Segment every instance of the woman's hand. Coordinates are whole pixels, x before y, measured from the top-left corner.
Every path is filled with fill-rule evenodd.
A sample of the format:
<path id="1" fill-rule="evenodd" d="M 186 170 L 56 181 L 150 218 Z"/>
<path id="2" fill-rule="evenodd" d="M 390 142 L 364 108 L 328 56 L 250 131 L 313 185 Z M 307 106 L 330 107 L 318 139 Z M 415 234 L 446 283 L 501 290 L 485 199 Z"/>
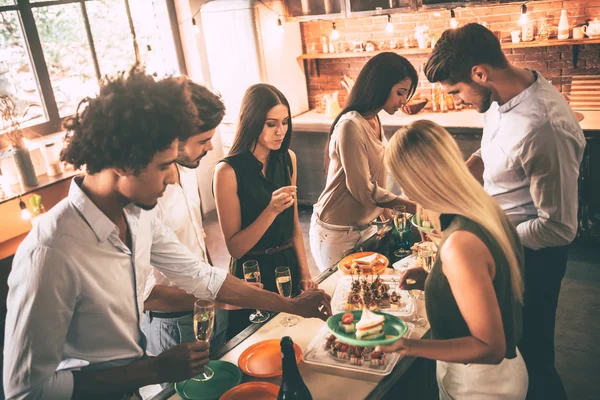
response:
<path id="1" fill-rule="evenodd" d="M 301 279 L 300 282 L 300 288 L 301 292 L 303 292 L 312 289 L 318 289 L 318 284 L 311 279 Z"/>
<path id="2" fill-rule="evenodd" d="M 416 268 L 412 268 L 405 271 L 402 275 L 400 279 L 399 285 L 402 290 L 410 290 L 414 289 L 419 290 L 424 290 L 424 283 L 428 275 L 427 271 L 420 267 Z M 406 283 L 410 278 L 416 282 L 414 283 Z"/>
<path id="3" fill-rule="evenodd" d="M 376 346 L 375 351 L 381 352 L 388 353 L 396 352 L 402 355 L 408 355 L 408 354 L 412 340 L 410 339 L 401 338 L 390 345 L 384 346 Z"/>
<path id="4" fill-rule="evenodd" d="M 272 194 L 271 200 L 267 208 L 276 215 L 282 212 L 294 204 L 294 200 L 296 195 L 296 186 L 286 186 L 275 190 Z"/>

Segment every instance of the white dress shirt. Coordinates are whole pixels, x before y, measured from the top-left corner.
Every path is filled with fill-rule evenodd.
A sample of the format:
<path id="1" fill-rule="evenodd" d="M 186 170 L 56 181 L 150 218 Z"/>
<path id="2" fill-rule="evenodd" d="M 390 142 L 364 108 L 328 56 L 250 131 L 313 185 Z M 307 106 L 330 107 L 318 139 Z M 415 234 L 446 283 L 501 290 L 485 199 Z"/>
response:
<path id="1" fill-rule="evenodd" d="M 196 169 L 191 169 L 177 165 L 180 183 L 168 185 L 163 195 L 159 200 L 156 208 L 157 216 L 175 233 L 179 240 L 203 262 L 208 263 L 205 241 L 206 236 L 202 224 L 201 203 Z M 155 285 L 172 286 L 177 286 L 157 269 L 153 269 L 147 280 L 144 299 L 148 297 Z"/>
<path id="2" fill-rule="evenodd" d="M 582 130 L 573 112 L 564 98 L 552 85 L 537 72 L 533 71 L 537 80 L 528 88 L 500 107 L 495 101 L 484 116 L 484 127 L 480 151 L 473 154 L 482 158 L 485 166 L 483 178 L 486 191 L 496 199 L 516 228 L 523 245 L 534 250 L 542 248 L 569 244 L 575 237 L 577 231 L 578 185 L 579 170 L 586 143 Z"/>
<path id="3" fill-rule="evenodd" d="M 80 179 L 74 178 L 68 196 L 45 215 L 26 237 L 16 253 L 9 278 L 4 354 L 4 390 L 8 399 L 71 399 L 74 383 L 72 373 L 64 369 L 72 365 L 87 365 L 91 368 L 103 368 L 126 363 L 143 356 L 145 349 L 145 340 L 139 325 L 142 313 L 145 283 L 153 265 L 178 286 L 198 297 L 215 298 L 226 276 L 226 272 L 203 263 L 183 245 L 179 242 L 174 233 L 160 222 L 154 212 L 144 211 L 130 204 L 123 211 L 130 230 L 133 252 L 120 240 L 118 229 L 96 206 L 79 187 Z"/>

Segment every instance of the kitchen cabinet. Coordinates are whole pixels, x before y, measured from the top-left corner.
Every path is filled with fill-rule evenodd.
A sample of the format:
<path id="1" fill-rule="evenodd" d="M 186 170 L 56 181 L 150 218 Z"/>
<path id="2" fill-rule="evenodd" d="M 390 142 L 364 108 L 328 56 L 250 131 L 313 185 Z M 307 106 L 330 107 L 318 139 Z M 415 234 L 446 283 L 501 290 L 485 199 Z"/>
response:
<path id="1" fill-rule="evenodd" d="M 344 13 L 345 0 L 285 0 L 288 16 L 297 18 L 322 16 L 343 17 Z"/>
<path id="2" fill-rule="evenodd" d="M 385 14 L 391 11 L 405 9 L 411 9 L 416 2 L 415 0 L 346 0 L 347 6 L 348 14 L 353 16 L 359 15 Z"/>

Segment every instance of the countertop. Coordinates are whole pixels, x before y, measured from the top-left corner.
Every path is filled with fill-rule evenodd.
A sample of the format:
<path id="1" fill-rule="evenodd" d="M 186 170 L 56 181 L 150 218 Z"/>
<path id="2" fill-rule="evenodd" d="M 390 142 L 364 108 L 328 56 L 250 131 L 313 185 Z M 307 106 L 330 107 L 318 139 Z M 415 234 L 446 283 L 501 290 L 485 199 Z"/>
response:
<path id="1" fill-rule="evenodd" d="M 479 129 L 483 129 L 483 114 L 479 113 L 473 109 L 466 109 L 459 111 L 452 111 L 445 113 L 436 113 L 423 111 L 413 115 L 407 115 L 400 112 L 392 116 L 382 111 L 379 115 L 384 127 L 402 127 L 414 121 L 422 119 L 427 119 L 435 122 L 446 128 Z M 320 131 L 327 132 L 335 119 L 324 114 L 318 113 L 314 110 L 310 110 L 293 118 L 293 126 L 295 131 Z M 595 131 L 600 134 L 600 111 L 590 111 L 574 110 L 583 115 L 584 119 L 580 123 L 583 130 L 587 132 Z"/>

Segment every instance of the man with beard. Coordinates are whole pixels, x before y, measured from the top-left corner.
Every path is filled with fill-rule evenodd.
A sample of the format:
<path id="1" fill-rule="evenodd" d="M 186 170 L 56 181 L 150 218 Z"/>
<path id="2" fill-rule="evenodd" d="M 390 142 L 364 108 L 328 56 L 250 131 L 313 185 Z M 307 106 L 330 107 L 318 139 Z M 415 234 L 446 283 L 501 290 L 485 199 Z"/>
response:
<path id="1" fill-rule="evenodd" d="M 514 225 L 525 248 L 524 295 L 522 338 L 519 347 L 526 363 L 529 375 L 528 399 L 566 399 L 566 393 L 554 365 L 554 333 L 556 312 L 561 283 L 566 270 L 568 246 L 576 236 L 577 228 L 578 183 L 579 169 L 586 142 L 576 117 L 563 97 L 539 72 L 515 67 L 508 62 L 495 35 L 484 26 L 472 23 L 455 30 L 447 30 L 437 43 L 425 67 L 425 73 L 430 82 L 440 82 L 447 92 L 457 97 L 459 102 L 471 105 L 485 115 L 481 148 L 467 160 L 468 167 L 505 211 Z"/>
<path id="2" fill-rule="evenodd" d="M 174 347 L 153 358 L 146 357 L 146 339 L 140 327 L 146 281 L 153 266 L 181 288 L 197 297 L 213 299 L 226 304 L 284 312 L 325 319 L 331 313 L 329 296 L 318 290 L 309 290 L 292 299 L 259 289 L 201 261 L 151 211 L 168 186 L 176 182 L 176 163 L 179 140 L 185 141 L 198 130 L 199 121 L 185 81 L 175 78 L 168 78 L 157 82 L 150 76 L 136 70 L 103 83 L 97 96 L 81 103 L 81 110 L 67 123 L 68 137 L 60 159 L 77 167 L 86 166 L 87 174 L 72 181 L 68 196 L 42 217 L 18 248 L 9 277 L 4 352 L 4 391 L 7 399 L 122 399 L 140 387 L 157 383 L 182 381 L 202 372 L 209 359 L 209 346 L 206 342 L 186 343 Z"/>
<path id="3" fill-rule="evenodd" d="M 158 200 L 157 213 L 159 217 L 177 236 L 179 240 L 201 260 L 209 264 L 213 265 L 205 243 L 205 234 L 202 224 L 201 202 L 199 190 L 197 170 L 203 157 L 213 149 L 211 141 L 217 127 L 221 122 L 225 113 L 225 107 L 219 96 L 204 87 L 188 80 L 192 100 L 197 110 L 200 121 L 196 134 L 184 141 L 180 141 L 176 163 L 177 175 L 175 184 L 167 186 L 164 195 Z M 193 326 L 193 310 L 196 297 L 178 288 L 157 269 L 154 269 L 146 284 L 146 298 L 144 304 L 145 313 L 142 328 L 148 339 L 148 351 L 152 354 L 157 355 L 178 344 L 196 341 Z M 227 310 L 217 309 L 215 313 L 215 323 L 213 335 L 210 341 L 212 351 L 218 350 L 226 342 L 227 322 Z"/>

